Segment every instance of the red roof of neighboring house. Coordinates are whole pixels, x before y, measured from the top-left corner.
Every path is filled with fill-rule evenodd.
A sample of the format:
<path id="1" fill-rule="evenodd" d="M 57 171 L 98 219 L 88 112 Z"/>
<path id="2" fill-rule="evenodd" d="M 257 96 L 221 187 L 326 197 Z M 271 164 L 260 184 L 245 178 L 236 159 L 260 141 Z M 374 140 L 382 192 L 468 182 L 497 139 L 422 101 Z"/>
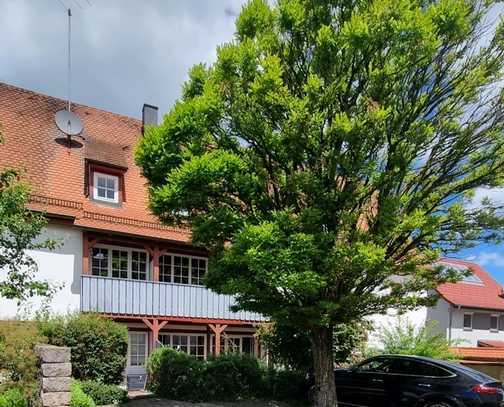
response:
<path id="1" fill-rule="evenodd" d="M 84 140 L 76 138 L 78 148 L 69 148 L 65 142 L 65 136 L 57 127 L 54 120 L 56 111 L 66 108 L 66 101 L 5 84 L 0 82 L 0 122 L 4 143 L 0 145 L 0 169 L 10 167 L 21 169 L 33 188 L 32 201 L 28 208 L 45 211 L 49 215 L 72 217 L 75 225 L 88 229 L 126 234 L 185 243 L 190 241 L 189 231 L 161 225 L 148 209 L 147 182 L 134 162 L 133 151 L 141 132 L 142 122 L 137 119 L 74 103 L 72 109 L 81 119 L 84 125 L 82 135 Z M 112 207 L 90 200 L 86 192 L 86 162 L 99 162 L 103 164 L 122 168 L 124 172 L 125 199 L 119 207 Z"/>
<path id="2" fill-rule="evenodd" d="M 501 285 L 490 276 L 480 265 L 462 260 L 448 259 L 441 259 L 438 264 L 452 265 L 456 267 L 465 267 L 470 269 L 474 275 L 479 281 L 472 282 L 460 281 L 456 283 L 448 283 L 440 285 L 437 290 L 444 299 L 453 305 L 462 307 L 497 310 L 504 310 L 504 298 L 501 297 L 502 289 Z"/>
<path id="3" fill-rule="evenodd" d="M 476 347 L 456 347 L 451 349 L 459 358 L 468 361 L 493 362 L 504 362 L 504 349 L 500 348 Z"/>
<path id="4" fill-rule="evenodd" d="M 494 340 L 478 340 L 478 347 L 483 347 L 500 348 L 504 348 L 504 341 Z"/>

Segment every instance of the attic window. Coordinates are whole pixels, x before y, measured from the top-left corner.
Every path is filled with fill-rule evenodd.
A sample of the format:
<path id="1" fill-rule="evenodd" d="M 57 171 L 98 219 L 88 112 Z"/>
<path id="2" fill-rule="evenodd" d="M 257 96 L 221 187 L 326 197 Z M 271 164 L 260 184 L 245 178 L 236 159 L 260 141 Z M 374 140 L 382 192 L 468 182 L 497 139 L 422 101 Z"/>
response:
<path id="1" fill-rule="evenodd" d="M 463 277 L 462 281 L 466 283 L 478 284 L 482 284 L 482 280 L 477 276 L 473 273 L 471 273 Z"/>
<path id="2" fill-rule="evenodd" d="M 93 172 L 93 199 L 95 200 L 108 202 L 113 203 L 119 203 L 119 176 L 113 175 L 97 172 Z"/>

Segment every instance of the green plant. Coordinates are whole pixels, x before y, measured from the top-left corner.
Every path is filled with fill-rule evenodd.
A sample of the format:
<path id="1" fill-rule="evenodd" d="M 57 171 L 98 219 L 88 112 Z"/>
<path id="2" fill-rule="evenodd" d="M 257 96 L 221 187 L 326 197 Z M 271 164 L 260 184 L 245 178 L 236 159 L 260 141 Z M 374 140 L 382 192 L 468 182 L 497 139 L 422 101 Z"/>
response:
<path id="1" fill-rule="evenodd" d="M 50 344 L 61 346 L 68 346 L 72 348 L 72 374 L 76 379 L 85 380 L 95 380 L 110 384 L 118 384 L 123 380 L 122 373 L 125 367 L 128 342 L 127 333 L 127 328 L 107 318 L 93 314 L 75 314 L 65 317 L 50 318 L 38 322 L 39 330 L 47 337 Z"/>
<path id="2" fill-rule="evenodd" d="M 264 382 L 263 377 L 264 371 L 259 364 L 258 360 L 250 357 L 233 354 L 223 354 L 218 357 L 211 357 L 206 364 L 203 375 L 203 379 L 206 390 L 206 398 L 210 400 L 215 400 L 230 401 L 242 399 L 247 399 L 260 396 L 264 393 Z"/>
<path id="3" fill-rule="evenodd" d="M 203 373 L 205 365 L 204 361 L 199 360 L 184 353 L 173 350 L 169 348 L 159 348 L 154 351 L 147 361 L 147 367 L 150 377 L 150 388 L 157 394 L 162 397 L 183 400 L 199 401 L 204 399 L 206 389 L 204 388 Z"/>
<path id="4" fill-rule="evenodd" d="M 0 394 L 0 407 L 27 407 L 28 404 L 24 394 L 20 390 L 16 389 L 10 389 Z"/>
<path id="5" fill-rule="evenodd" d="M 310 384 L 309 377 L 305 371 L 279 370 L 269 369 L 267 374 L 266 393 L 268 396 L 276 400 L 288 400 L 307 401 L 310 388 Z"/>
<path id="6" fill-rule="evenodd" d="M 236 295 L 236 308 L 261 313 L 276 321 L 308 330 L 312 344 L 317 406 L 330 407 L 337 405 L 335 384 L 333 379 L 334 357 L 332 346 L 334 327 L 395 307 L 405 310 L 432 304 L 434 288 L 440 283 L 456 280 L 460 274 L 426 267 L 436 261 L 442 252 L 448 253 L 483 242 L 499 242 L 504 237 L 504 218 L 500 201 L 473 201 L 475 192 L 504 185 L 504 126 L 502 78 L 504 73 L 504 20 L 500 20 L 491 33 L 485 16 L 493 12 L 496 0 L 377 0 L 371 1 L 249 0 L 237 18 L 235 39 L 218 48 L 216 62 L 209 66 L 200 64 L 191 69 L 180 99 L 171 108 L 160 126 L 146 128 L 136 150 L 136 159 L 150 185 L 150 208 L 164 223 L 192 228 L 192 243 L 207 247 L 211 256 L 205 283 L 219 293 Z"/>
<path id="7" fill-rule="evenodd" d="M 368 352 L 368 356 L 380 353 L 391 354 L 399 354 L 423 356 L 438 359 L 453 359 L 457 356 L 451 351 L 450 346 L 454 345 L 447 341 L 443 333 L 436 332 L 436 323 L 432 322 L 423 326 L 418 327 L 407 320 L 403 320 L 399 318 L 393 325 L 387 327 L 383 327 L 379 336 L 383 345 L 383 349 L 373 349 Z"/>
<path id="8" fill-rule="evenodd" d="M 96 405 L 102 405 L 119 404 L 127 400 L 127 392 L 121 388 L 116 385 L 105 384 L 101 382 L 88 380 L 89 381 L 81 381 L 80 385 L 85 394 L 86 394 L 92 398 Z"/>
<path id="9" fill-rule="evenodd" d="M 8 320 L 6 321 L 0 321 L 0 369 L 6 376 L 6 381 L 0 385 L 0 391 L 9 388 L 17 388 L 23 392 L 25 398 L 30 399 L 35 396 L 38 386 L 37 380 L 38 366 L 38 357 L 34 350 L 36 344 L 48 342 L 46 338 L 39 333 L 34 323 L 25 321 Z"/>
<path id="10" fill-rule="evenodd" d="M 92 398 L 89 395 L 85 394 L 80 384 L 77 380 L 73 380 L 71 387 L 71 394 L 70 407 L 96 407 L 96 405 Z"/>

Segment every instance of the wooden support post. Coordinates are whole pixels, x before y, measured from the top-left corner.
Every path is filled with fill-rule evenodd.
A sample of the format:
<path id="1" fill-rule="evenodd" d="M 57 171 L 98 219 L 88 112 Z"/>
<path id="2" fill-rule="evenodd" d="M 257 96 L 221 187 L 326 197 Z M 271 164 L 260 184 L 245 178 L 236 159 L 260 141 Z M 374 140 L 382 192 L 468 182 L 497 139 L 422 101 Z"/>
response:
<path id="1" fill-rule="evenodd" d="M 158 245 L 156 245 L 153 252 L 153 281 L 159 281 L 159 261 L 160 253 Z"/>
<path id="2" fill-rule="evenodd" d="M 221 335 L 227 327 L 227 325 L 215 324 L 209 324 L 210 329 L 214 332 L 215 338 L 214 337 L 215 351 L 215 356 L 219 356 L 221 351 L 220 343 L 221 337 Z"/>
<path id="3" fill-rule="evenodd" d="M 82 237 L 83 241 L 82 254 L 82 274 L 85 275 L 89 275 L 89 256 L 90 252 L 88 236 L 87 232 L 83 232 L 83 236 Z"/>
<path id="4" fill-rule="evenodd" d="M 146 318 L 142 318 L 142 320 L 147 327 L 151 330 L 151 336 L 149 346 L 150 352 L 148 353 L 152 353 L 155 349 L 156 348 L 156 344 L 159 338 L 159 331 L 167 325 L 168 321 L 161 321 L 161 322 L 157 319 L 152 319 L 152 323 L 149 319 Z"/>

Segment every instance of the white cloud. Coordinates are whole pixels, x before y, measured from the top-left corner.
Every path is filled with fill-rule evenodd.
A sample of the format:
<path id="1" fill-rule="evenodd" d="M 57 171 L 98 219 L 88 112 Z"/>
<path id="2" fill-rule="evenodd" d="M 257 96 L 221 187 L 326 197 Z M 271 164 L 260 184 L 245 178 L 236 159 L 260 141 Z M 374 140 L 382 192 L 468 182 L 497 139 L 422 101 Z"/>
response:
<path id="1" fill-rule="evenodd" d="M 483 266 L 489 266 L 504 267 L 504 253 L 498 252 L 479 252 L 475 257 L 474 261 L 479 264 Z"/>

